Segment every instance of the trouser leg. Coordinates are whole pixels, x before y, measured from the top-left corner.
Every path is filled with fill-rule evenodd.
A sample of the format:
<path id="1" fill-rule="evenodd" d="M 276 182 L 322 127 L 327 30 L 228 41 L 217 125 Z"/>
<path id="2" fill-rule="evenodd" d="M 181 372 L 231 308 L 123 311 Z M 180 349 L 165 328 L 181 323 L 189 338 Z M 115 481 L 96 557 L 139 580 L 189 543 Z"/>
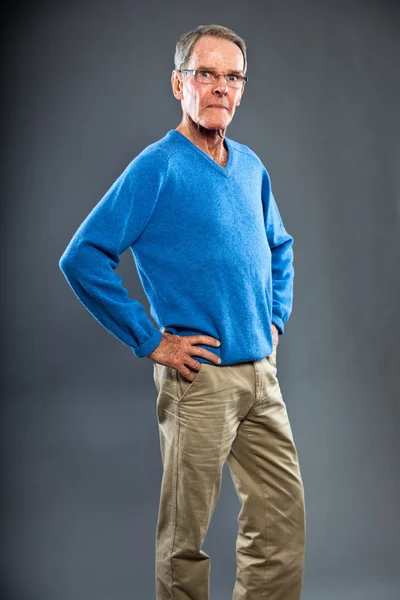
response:
<path id="1" fill-rule="evenodd" d="M 294 442 L 287 412 L 276 375 L 275 354 L 255 363 L 256 375 L 256 401 L 241 423 L 227 460 L 235 487 L 241 503 L 241 508 L 238 519 L 239 527 L 237 542 L 237 573 L 232 600 L 299 600 L 301 596 L 305 541 L 305 513 L 304 490 L 296 447 Z"/>
<path id="2" fill-rule="evenodd" d="M 173 369 L 158 366 L 156 380 L 159 390 L 157 409 L 163 469 L 156 537 L 156 600 L 209 600 L 210 557 L 201 549 L 220 493 L 223 467 L 232 445 L 241 416 L 240 411 L 246 412 L 253 398 L 254 385 L 249 384 L 247 395 L 248 406 L 244 406 L 246 396 L 237 384 L 234 368 L 220 368 L 204 363 L 192 384 L 184 383 L 182 376 Z M 251 373 L 251 365 L 247 365 L 248 372 Z"/>

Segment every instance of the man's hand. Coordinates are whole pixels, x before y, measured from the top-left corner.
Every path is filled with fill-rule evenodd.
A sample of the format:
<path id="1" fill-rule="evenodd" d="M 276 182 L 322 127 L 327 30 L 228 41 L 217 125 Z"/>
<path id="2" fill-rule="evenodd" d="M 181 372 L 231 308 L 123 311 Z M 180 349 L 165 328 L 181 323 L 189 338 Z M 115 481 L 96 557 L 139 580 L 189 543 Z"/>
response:
<path id="1" fill-rule="evenodd" d="M 275 324 L 273 322 L 271 328 L 272 332 L 274 348 L 275 346 L 276 348 L 279 342 L 279 337 L 278 339 L 279 334 L 278 330 Z"/>
<path id="2" fill-rule="evenodd" d="M 175 369 L 181 373 L 183 377 L 192 382 L 196 377 L 201 366 L 201 362 L 191 357 L 192 354 L 202 357 L 217 364 L 221 363 L 218 355 L 206 349 L 196 346 L 196 344 L 203 344 L 217 347 L 220 346 L 220 341 L 210 336 L 204 335 L 179 336 L 163 330 L 162 333 L 162 340 L 155 350 L 147 356 L 155 362 Z M 192 368 L 194 372 L 189 369 L 188 367 Z"/>

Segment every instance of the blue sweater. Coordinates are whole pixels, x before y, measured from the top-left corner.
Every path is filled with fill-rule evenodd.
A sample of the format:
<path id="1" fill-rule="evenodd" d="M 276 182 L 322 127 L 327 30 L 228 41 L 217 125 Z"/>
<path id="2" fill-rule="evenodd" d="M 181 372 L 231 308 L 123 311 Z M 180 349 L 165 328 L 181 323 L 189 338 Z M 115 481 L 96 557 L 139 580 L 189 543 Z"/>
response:
<path id="1" fill-rule="evenodd" d="M 273 351 L 271 322 L 275 323 L 281 335 L 292 310 L 294 270 L 293 265 L 293 239 L 285 230 L 271 187 L 269 174 L 257 155 L 249 147 L 225 137 L 229 156 L 224 168 L 177 130 L 172 129 L 162 138 L 143 149 L 129 164 L 78 228 L 60 259 L 59 266 L 75 294 L 87 309 L 108 331 L 130 347 L 136 358 L 146 357 L 160 344 L 163 329 L 181 336 L 203 334 L 219 339 L 222 346 L 195 345 L 210 350 L 221 358 L 221 366 L 264 358 Z M 122 253 L 129 248 L 131 252 L 157 328 L 153 324 L 141 303 L 129 297 L 116 270 Z M 192 352 L 191 356 L 201 362 L 216 364 Z"/>

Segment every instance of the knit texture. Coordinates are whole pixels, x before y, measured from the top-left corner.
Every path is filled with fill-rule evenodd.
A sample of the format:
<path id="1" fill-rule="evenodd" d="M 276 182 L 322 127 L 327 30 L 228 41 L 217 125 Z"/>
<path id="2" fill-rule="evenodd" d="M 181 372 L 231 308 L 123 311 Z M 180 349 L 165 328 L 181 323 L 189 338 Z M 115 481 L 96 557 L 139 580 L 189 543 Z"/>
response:
<path id="1" fill-rule="evenodd" d="M 143 149 L 129 164 L 77 229 L 59 261 L 59 266 L 76 296 L 93 316 L 113 335 L 130 347 L 136 357 L 141 358 L 151 353 L 160 344 L 163 329 L 181 336 L 204 334 L 221 340 L 221 347 L 196 344 L 220 356 L 222 365 L 262 359 L 273 351 L 271 323 L 275 323 L 281 336 L 292 309 L 294 272 L 293 263 L 293 238 L 285 229 L 271 187 L 270 177 L 263 163 L 249 147 L 225 137 L 229 155 L 224 168 L 174 128 L 162 138 Z M 130 248 L 156 327 L 141 303 L 131 298 L 115 270 L 120 261 L 120 255 Z M 216 364 L 192 352 L 191 356 L 200 362 Z"/>

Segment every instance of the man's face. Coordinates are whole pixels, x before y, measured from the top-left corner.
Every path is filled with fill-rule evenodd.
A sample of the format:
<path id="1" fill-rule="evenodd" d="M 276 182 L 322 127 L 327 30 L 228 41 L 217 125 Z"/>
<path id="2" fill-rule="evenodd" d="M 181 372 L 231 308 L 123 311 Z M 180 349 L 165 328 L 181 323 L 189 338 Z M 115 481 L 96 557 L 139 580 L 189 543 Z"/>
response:
<path id="1" fill-rule="evenodd" d="M 233 117 L 236 107 L 239 103 L 244 90 L 244 84 L 239 88 L 233 88 L 228 85 L 224 77 L 220 77 L 215 83 L 205 84 L 196 81 L 191 74 L 178 73 L 174 70 L 172 76 L 172 82 L 174 94 L 181 102 L 183 111 L 197 124 L 208 129 L 226 129 Z M 201 36 L 194 46 L 190 60 L 185 68 L 192 69 L 209 69 L 220 74 L 228 74 L 232 72 L 243 74 L 244 59 L 240 48 L 234 43 L 228 40 L 209 36 Z"/>

